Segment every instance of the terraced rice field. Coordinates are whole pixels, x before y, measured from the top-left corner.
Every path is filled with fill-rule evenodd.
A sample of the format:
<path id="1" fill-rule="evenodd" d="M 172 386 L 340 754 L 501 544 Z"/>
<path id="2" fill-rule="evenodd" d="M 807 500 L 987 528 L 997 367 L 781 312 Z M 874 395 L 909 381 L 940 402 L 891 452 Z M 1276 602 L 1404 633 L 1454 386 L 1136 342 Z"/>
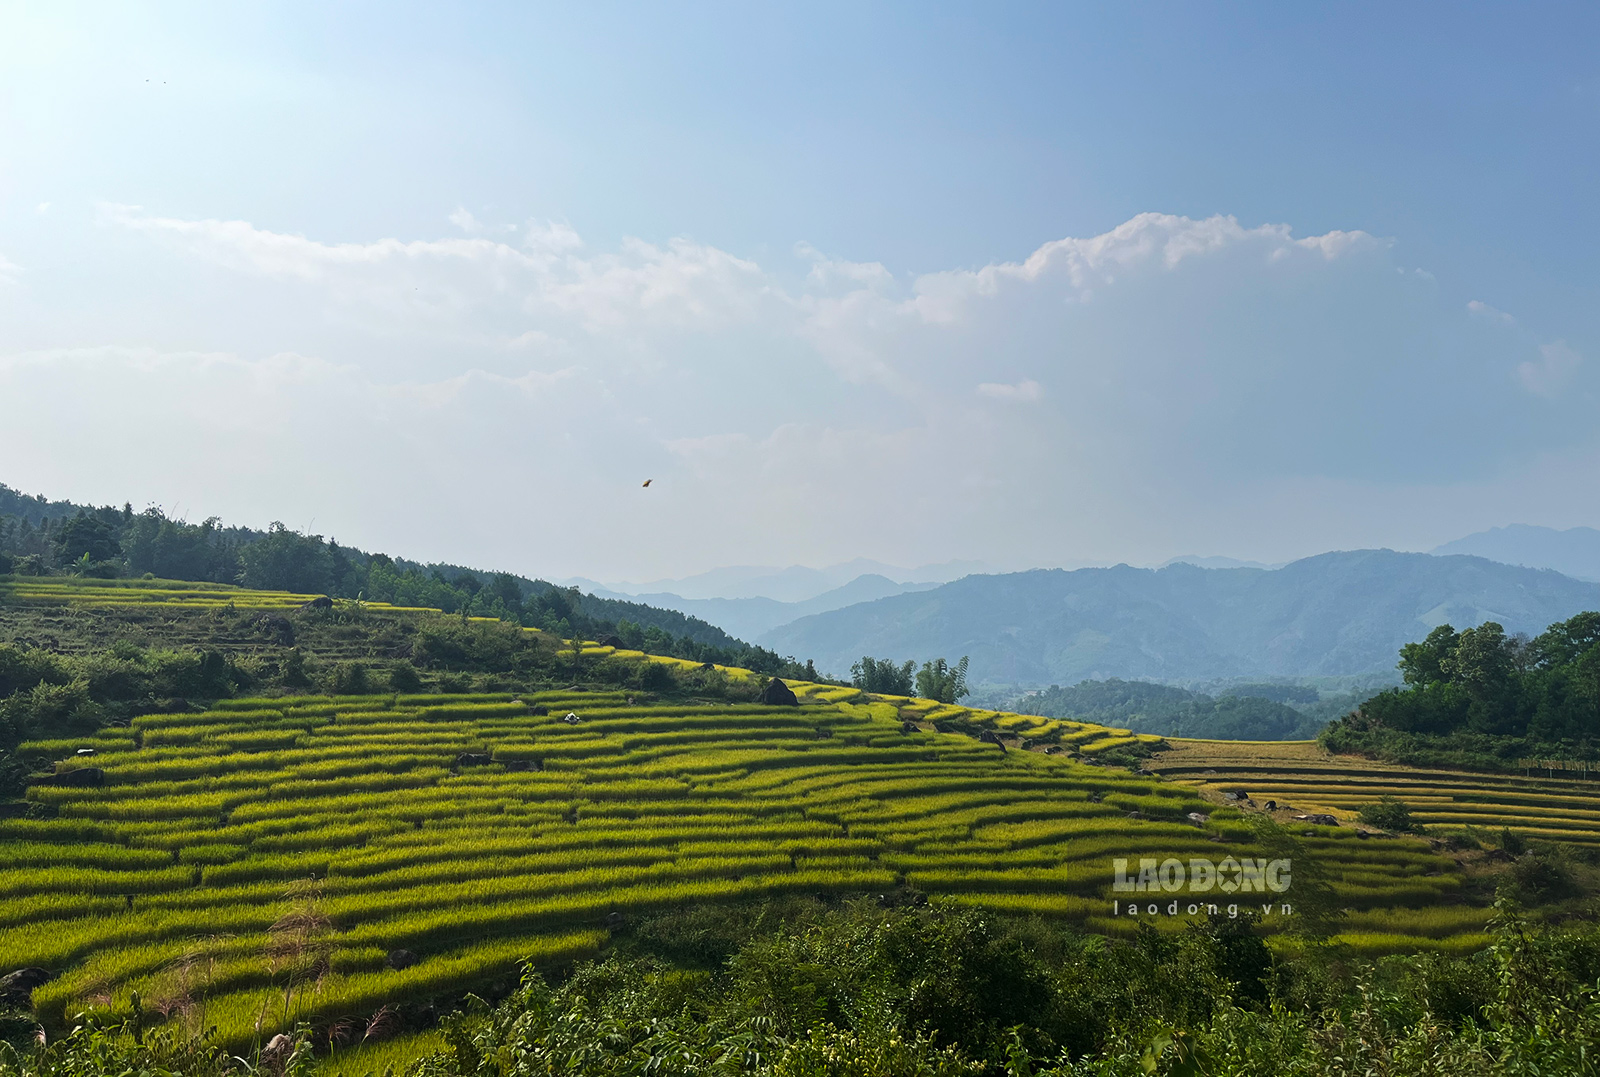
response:
<path id="1" fill-rule="evenodd" d="M 52 606 L 150 606 L 206 609 L 233 606 L 240 609 L 278 610 L 294 609 L 320 596 L 277 591 L 254 590 L 230 585 L 169 580 L 117 579 L 93 579 L 66 577 L 9 577 L 0 579 L 0 604 Z M 393 610 L 404 609 L 382 603 L 365 603 L 374 610 Z"/>
<path id="2" fill-rule="evenodd" d="M 1220 810 L 1205 828 L 1185 820 L 1190 811 L 1211 810 L 1193 787 L 1042 751 L 1009 750 L 933 726 L 945 720 L 992 730 L 1011 743 L 1056 738 L 1088 756 L 1129 736 L 1097 727 L 901 700 L 868 699 L 856 690 L 797 684 L 802 706 L 631 704 L 623 693 L 554 691 L 528 695 L 308 697 L 227 701 L 204 713 L 146 715 L 83 740 L 33 743 L 24 750 L 64 772 L 87 764 L 102 772 L 102 785 L 37 784 L 27 796 L 54 818 L 0 820 L 0 951 L 11 966 L 39 965 L 61 974 L 34 994 L 41 1017 L 58 1025 L 86 1006 L 128 1010 L 136 991 L 146 1012 L 187 1016 L 217 1026 L 222 1043 L 242 1046 L 302 1020 L 370 1014 L 385 1004 L 467 990 L 509 975 L 526 959 L 553 964 L 595 953 L 636 915 L 698 902 L 732 902 L 785 894 L 873 895 L 904 887 L 1001 910 L 1075 918 L 1093 931 L 1132 931 L 1131 921 L 1110 918 L 1111 857 L 1261 856 L 1237 815 Z M 1349 831 L 1320 830 L 1302 846 L 1336 875 L 1336 891 L 1356 911 L 1351 940 L 1370 949 L 1473 946 L 1482 912 L 1448 907 L 1461 885 L 1451 862 L 1412 840 L 1352 841 Z M 390 952 L 404 949 L 418 960 L 396 970 Z"/>
<path id="3" fill-rule="evenodd" d="M 1410 767 L 1342 756 L 1330 756 L 1314 742 L 1237 742 L 1172 740 L 1172 748 L 1153 761 L 1152 768 L 1164 775 L 1215 791 L 1243 790 L 1260 803 L 1271 799 L 1304 812 L 1324 813 L 1352 821 L 1360 808 L 1388 794 L 1407 803 L 1418 822 L 1445 830 L 1470 827 L 1496 831 L 1505 826 L 1527 837 L 1585 845 L 1600 845 L 1600 782 L 1555 776 L 1521 776 Z"/>

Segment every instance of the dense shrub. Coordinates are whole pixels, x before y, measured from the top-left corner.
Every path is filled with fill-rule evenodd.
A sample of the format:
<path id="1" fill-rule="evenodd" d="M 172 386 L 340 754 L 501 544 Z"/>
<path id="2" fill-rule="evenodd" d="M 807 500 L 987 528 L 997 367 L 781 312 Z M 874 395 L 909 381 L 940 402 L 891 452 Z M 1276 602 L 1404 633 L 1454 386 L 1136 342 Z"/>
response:
<path id="1" fill-rule="evenodd" d="M 1390 795 L 1385 795 L 1375 804 L 1366 805 L 1360 808 L 1357 816 L 1361 822 L 1390 832 L 1407 832 L 1413 829 L 1413 822 L 1409 806 Z"/>

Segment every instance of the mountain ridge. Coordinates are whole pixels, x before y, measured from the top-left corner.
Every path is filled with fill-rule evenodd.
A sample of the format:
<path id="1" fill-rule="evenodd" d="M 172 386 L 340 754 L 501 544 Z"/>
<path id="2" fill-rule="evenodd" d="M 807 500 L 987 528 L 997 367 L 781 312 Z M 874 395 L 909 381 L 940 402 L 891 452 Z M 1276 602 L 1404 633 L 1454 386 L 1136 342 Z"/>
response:
<path id="1" fill-rule="evenodd" d="M 865 654 L 895 659 L 971 655 L 973 683 L 1038 685 L 1115 678 L 1185 681 L 1216 677 L 1361 675 L 1392 669 L 1397 649 L 1442 623 L 1468 625 L 1496 619 L 1511 632 L 1536 632 L 1583 609 L 1600 608 L 1600 586 L 1547 570 L 1505 565 L 1479 557 L 1366 550 L 1323 553 L 1271 570 L 1244 568 L 1201 569 L 1181 562 L 1164 568 L 1046 569 L 992 576 L 970 576 L 931 590 L 890 597 L 807 617 L 759 637 L 764 647 L 812 655 L 824 670 L 841 671 Z"/>
<path id="2" fill-rule="evenodd" d="M 1509 564 L 1527 567 L 1552 569 L 1574 578 L 1592 582 L 1600 582 L 1600 530 L 1581 526 L 1561 530 L 1537 525 L 1511 524 L 1474 533 L 1434 548 L 1431 553 L 1437 555 L 1474 555 Z"/>

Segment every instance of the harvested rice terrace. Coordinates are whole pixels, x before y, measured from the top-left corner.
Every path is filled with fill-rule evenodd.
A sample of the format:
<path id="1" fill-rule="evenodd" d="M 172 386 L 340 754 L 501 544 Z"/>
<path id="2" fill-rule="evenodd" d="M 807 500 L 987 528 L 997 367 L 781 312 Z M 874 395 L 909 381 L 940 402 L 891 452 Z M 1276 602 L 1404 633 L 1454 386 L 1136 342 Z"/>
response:
<path id="1" fill-rule="evenodd" d="M 226 1044 L 240 1045 L 303 1020 L 367 1014 L 386 1004 L 471 989 L 511 974 L 526 959 L 553 964 L 596 953 L 633 916 L 696 902 L 732 902 L 786 894 L 877 895 L 901 886 L 1001 910 L 1073 918 L 1092 931 L 1128 932 L 1131 922 L 1110 918 L 1112 857 L 1261 856 L 1242 820 L 1225 810 L 1199 828 L 1185 814 L 1212 810 L 1192 786 L 934 730 L 935 721 L 970 722 L 1008 739 L 1047 738 L 1088 752 L 1132 739 L 1119 730 L 901 700 L 868 700 L 855 690 L 796 684 L 803 705 L 630 705 L 624 693 L 558 691 L 524 695 L 301 697 L 228 701 L 205 713 L 151 714 L 87 738 L 25 745 L 36 762 L 100 770 L 101 785 L 34 784 L 28 798 L 51 818 L 0 820 L 0 948 L 12 966 L 39 965 L 61 973 L 33 996 L 42 1018 L 58 1026 L 87 1005 L 126 1010 L 136 990 L 148 1012 L 176 1012 L 191 1001 L 203 968 L 206 1017 Z M 1474 946 L 1484 911 L 1461 907 L 1454 864 L 1413 839 L 1352 841 L 1350 832 L 1318 827 L 1303 843 L 1353 911 L 1347 940 L 1369 950 Z M 320 984 L 286 1004 L 271 930 L 304 899 L 286 892 L 314 878 L 333 943 Z M 395 970 L 388 954 L 411 950 L 417 963 Z"/>
<path id="2" fill-rule="evenodd" d="M 12 577 L 0 581 L 0 602 L 10 605 L 57 606 L 218 608 L 232 606 L 243 609 L 276 610 L 294 609 L 320 596 L 279 591 L 256 590 L 224 584 L 171 580 L 101 579 L 74 577 Z M 373 609 L 402 609 L 383 603 L 367 603 Z"/>
<path id="3" fill-rule="evenodd" d="M 1528 836 L 1583 845 L 1600 845 L 1600 782 L 1575 778 L 1471 772 L 1408 767 L 1328 755 L 1312 742 L 1265 743 L 1173 741 L 1173 750 L 1163 753 L 1151 766 L 1163 775 L 1216 792 L 1245 791 L 1260 804 L 1270 799 L 1303 812 L 1327 813 L 1343 819 L 1354 819 L 1359 808 L 1389 795 L 1408 804 L 1415 820 L 1429 827 L 1499 829 L 1506 826 Z"/>

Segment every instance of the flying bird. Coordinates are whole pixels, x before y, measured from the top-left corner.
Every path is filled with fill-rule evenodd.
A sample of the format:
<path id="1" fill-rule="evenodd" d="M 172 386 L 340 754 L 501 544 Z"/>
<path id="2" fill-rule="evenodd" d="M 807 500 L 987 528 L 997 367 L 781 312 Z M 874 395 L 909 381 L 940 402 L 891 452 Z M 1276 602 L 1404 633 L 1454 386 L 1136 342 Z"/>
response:
<path id="1" fill-rule="evenodd" d="M 654 480 L 652 479 L 646 479 L 642 485 L 643 488 L 648 488 Z"/>

